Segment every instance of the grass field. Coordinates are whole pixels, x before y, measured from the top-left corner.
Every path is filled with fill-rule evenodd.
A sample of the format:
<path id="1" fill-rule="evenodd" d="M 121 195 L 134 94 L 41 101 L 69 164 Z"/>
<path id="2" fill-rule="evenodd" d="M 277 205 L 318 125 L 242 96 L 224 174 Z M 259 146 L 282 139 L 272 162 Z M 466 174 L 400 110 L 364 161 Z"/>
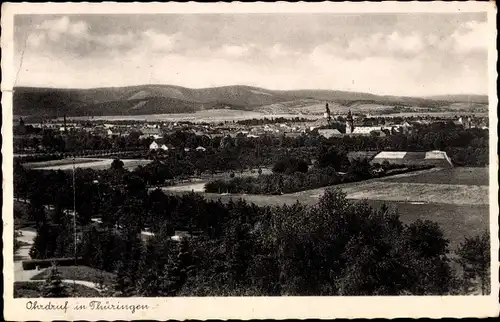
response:
<path id="1" fill-rule="evenodd" d="M 72 159 L 63 159 L 65 160 L 60 160 L 41 162 L 39 162 L 44 164 L 38 166 L 38 163 L 30 163 L 30 168 L 37 170 L 71 170 L 73 167 L 73 163 Z M 111 165 L 114 159 L 77 159 L 75 163 L 75 168 L 89 168 L 97 170 L 101 170 L 108 169 Z M 151 160 L 131 159 L 123 159 L 124 164 L 124 168 L 132 170 L 133 169 L 140 165 L 144 166 L 152 162 Z"/>
<path id="2" fill-rule="evenodd" d="M 347 187 L 341 189 L 346 192 L 349 199 L 363 199 L 393 201 L 417 202 L 462 205 L 487 205 L 489 201 L 488 186 L 459 185 L 443 184 L 416 183 L 396 182 L 379 182 L 375 181 L 362 185 Z"/>
<path id="3" fill-rule="evenodd" d="M 464 167 L 462 168 L 443 169 L 439 171 L 424 173 L 417 176 L 397 177 L 398 178 L 388 177 L 383 181 L 390 182 L 413 183 L 449 184 L 452 185 L 480 185 L 489 186 L 489 168 L 472 168 Z"/>
<path id="4" fill-rule="evenodd" d="M 102 275 L 102 277 L 105 285 L 111 285 L 112 281 L 114 277 L 114 274 L 100 270 L 85 266 L 62 266 L 57 268 L 63 280 L 72 280 L 72 279 L 91 282 L 98 283 Z M 49 268 L 36 275 L 31 279 L 34 280 L 46 279 L 50 273 Z"/>
<path id="5" fill-rule="evenodd" d="M 373 207 L 380 207 L 384 202 L 387 206 L 396 208 L 403 223 L 409 224 L 418 219 L 425 220 L 430 220 L 438 223 L 446 237 L 450 240 L 450 250 L 455 250 L 459 243 L 463 241 L 465 237 L 476 235 L 481 233 L 489 228 L 489 205 L 483 205 L 424 204 L 397 202 L 391 202 L 376 200 L 367 200 L 365 201 Z"/>
<path id="6" fill-rule="evenodd" d="M 40 289 L 44 283 L 42 282 L 14 282 L 14 298 L 37 298 L 42 297 Z M 78 284 L 74 285 L 69 283 L 64 283 L 65 286 L 68 293 L 72 297 L 101 297 L 98 291 L 94 289 Z"/>

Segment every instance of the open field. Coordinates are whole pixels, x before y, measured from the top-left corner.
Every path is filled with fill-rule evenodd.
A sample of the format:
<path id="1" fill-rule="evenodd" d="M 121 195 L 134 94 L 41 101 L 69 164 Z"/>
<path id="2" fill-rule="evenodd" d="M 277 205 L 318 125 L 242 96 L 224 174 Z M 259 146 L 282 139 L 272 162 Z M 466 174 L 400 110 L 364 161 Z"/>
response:
<path id="1" fill-rule="evenodd" d="M 30 169 L 34 169 L 46 167 L 61 166 L 70 164 L 74 163 L 72 158 L 68 158 L 66 159 L 55 160 L 36 162 L 29 162 L 23 163 L 23 167 Z M 75 164 L 80 164 L 93 162 L 100 161 L 99 159 L 83 158 L 75 158 Z"/>
<path id="2" fill-rule="evenodd" d="M 430 220 L 438 223 L 446 237 L 450 240 L 450 250 L 455 250 L 458 245 L 467 237 L 479 234 L 489 229 L 489 205 L 479 205 L 425 204 L 398 202 L 388 202 L 376 200 L 367 200 L 367 203 L 374 207 L 380 207 L 384 202 L 387 206 L 396 208 L 403 223 L 411 223 L 418 219 L 423 220 Z"/>
<path id="3" fill-rule="evenodd" d="M 263 107 L 258 111 L 249 111 L 225 109 L 212 109 L 199 111 L 192 113 L 152 114 L 128 115 L 88 116 L 79 116 L 67 117 L 71 120 L 93 120 L 116 121 L 132 120 L 148 122 L 161 121 L 168 121 L 172 122 L 189 121 L 195 123 L 216 123 L 226 121 L 234 121 L 252 119 L 275 118 L 294 118 L 299 117 L 314 120 L 322 118 L 324 110 L 324 103 L 300 106 L 296 108 L 294 107 L 278 107 L 274 105 L 271 107 Z M 488 112 L 449 111 L 443 112 L 432 112 L 417 110 L 409 112 L 390 113 L 392 107 L 384 105 L 371 104 L 364 104 L 354 108 L 339 105 L 337 108 L 333 107 L 331 109 L 333 115 L 345 115 L 347 111 L 352 110 L 356 113 L 363 113 L 373 116 L 379 115 L 385 117 L 423 117 L 428 116 L 432 117 L 455 118 L 459 115 L 473 115 L 477 117 L 488 117 Z"/>
<path id="4" fill-rule="evenodd" d="M 38 166 L 37 163 L 30 163 L 29 167 L 36 170 L 71 170 L 73 167 L 73 159 L 63 159 L 65 160 L 60 160 L 41 162 L 45 164 L 41 166 Z M 75 163 L 75 168 L 89 168 L 97 170 L 101 170 L 108 169 L 111 165 L 114 159 L 78 159 Z M 140 165 L 143 166 L 149 164 L 153 160 L 129 159 L 123 159 L 124 168 L 132 170 L 133 169 Z"/>
<path id="5" fill-rule="evenodd" d="M 396 208 L 403 223 L 411 223 L 418 219 L 425 220 L 432 220 L 438 223 L 451 243 L 450 248 L 455 249 L 465 236 L 478 234 L 489 228 L 488 168 L 465 168 L 443 169 L 434 168 L 426 170 L 334 186 L 339 188 L 347 194 L 347 198 L 357 202 L 364 200 L 374 207 L 379 207 L 383 204 Z M 329 186 L 305 191 L 281 195 L 253 195 L 241 194 L 223 195 L 212 193 L 201 193 L 208 199 L 227 202 L 231 199 L 237 199 L 242 198 L 249 202 L 264 206 L 292 204 L 298 201 L 302 203 L 312 205 L 317 203 L 319 198 Z M 168 192 L 181 194 L 192 190 L 169 187 Z M 202 190 L 202 185 L 198 183 L 191 186 L 196 192 Z"/>
<path id="6" fill-rule="evenodd" d="M 462 168 L 446 169 L 434 168 L 426 170 L 350 183 L 333 186 L 339 188 L 344 191 L 349 199 L 364 199 L 403 202 L 434 203 L 460 205 L 485 205 L 489 203 L 487 179 L 487 168 Z M 260 195 L 236 194 L 230 195 L 236 198 L 242 197 L 250 202 L 263 205 L 284 204 L 291 204 L 297 201 L 307 204 L 314 204 L 329 186 L 315 189 L 282 195 Z M 165 187 L 166 191 L 183 193 L 190 191 L 203 192 L 204 181 L 184 185 Z M 216 199 L 220 197 L 228 198 L 231 197 L 212 193 L 203 193 L 208 197 Z"/>
<path id="7" fill-rule="evenodd" d="M 411 112 L 391 113 L 381 115 L 384 117 L 416 117 L 427 116 L 434 117 L 451 118 L 455 118 L 459 115 L 473 115 L 477 117 L 488 117 L 489 113 L 487 112 L 473 112 L 463 111 L 456 111 L 434 112 Z"/>
<path id="8" fill-rule="evenodd" d="M 201 178 L 194 180 L 190 182 L 177 184 L 173 186 L 163 187 L 162 189 L 166 191 L 189 192 L 204 192 L 205 184 L 213 180 L 221 179 L 222 180 L 227 180 L 231 179 L 229 172 L 225 172 L 212 175 L 202 175 Z M 257 168 L 252 171 L 246 170 L 242 173 L 235 171 L 235 178 L 242 177 L 255 177 L 259 176 Z M 268 168 L 262 168 L 262 174 L 271 174 L 272 170 Z"/>
<path id="9" fill-rule="evenodd" d="M 444 169 L 439 171 L 423 173 L 417 176 L 395 177 L 388 177 L 383 181 L 390 182 L 413 183 L 428 183 L 439 184 L 462 185 L 480 185 L 489 186 L 489 168 L 480 168 L 458 167 L 460 168 Z"/>
<path id="10" fill-rule="evenodd" d="M 92 282 L 98 284 L 101 277 L 105 285 L 111 285 L 114 277 L 114 274 L 85 266 L 61 266 L 57 268 L 60 274 L 62 280 L 78 280 Z M 36 275 L 31 280 L 44 280 L 50 275 L 50 270 L 47 269 Z"/>

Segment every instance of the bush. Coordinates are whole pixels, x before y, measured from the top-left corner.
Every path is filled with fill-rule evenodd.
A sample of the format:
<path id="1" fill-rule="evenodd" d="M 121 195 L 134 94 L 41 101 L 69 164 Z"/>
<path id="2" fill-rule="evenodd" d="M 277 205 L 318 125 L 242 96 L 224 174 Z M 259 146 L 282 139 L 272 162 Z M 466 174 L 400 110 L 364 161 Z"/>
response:
<path id="1" fill-rule="evenodd" d="M 41 297 L 41 291 L 39 290 L 43 287 L 43 282 L 14 282 L 14 298 L 37 298 Z M 82 285 L 76 284 L 75 286 L 71 283 L 63 283 L 67 289 L 67 293 L 72 297 L 101 297 L 100 293 L 96 290 Z"/>
<path id="2" fill-rule="evenodd" d="M 358 181 L 378 177 L 414 171 L 417 170 L 430 168 L 433 166 L 415 166 L 409 167 L 398 165 L 393 169 L 387 172 L 376 173 L 366 160 L 362 161 L 358 161 L 354 160 L 350 168 L 350 172 L 344 175 L 339 175 L 333 167 L 314 168 L 306 174 L 301 172 L 294 172 L 290 174 L 275 173 L 256 177 L 246 177 L 234 178 L 227 180 L 215 180 L 208 182 L 205 186 L 205 192 L 212 193 L 238 193 L 261 194 L 273 194 L 290 193 L 333 185 Z"/>

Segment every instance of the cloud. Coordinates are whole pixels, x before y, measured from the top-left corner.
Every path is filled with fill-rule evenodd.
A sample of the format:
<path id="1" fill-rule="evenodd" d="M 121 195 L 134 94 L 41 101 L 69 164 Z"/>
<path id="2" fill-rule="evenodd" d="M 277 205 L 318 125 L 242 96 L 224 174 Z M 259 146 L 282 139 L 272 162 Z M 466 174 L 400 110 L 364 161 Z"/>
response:
<path id="1" fill-rule="evenodd" d="M 239 57 L 244 55 L 248 53 L 250 50 L 252 46 L 251 45 L 247 46 L 233 45 L 223 45 L 221 49 L 222 53 L 228 55 L 228 56 Z"/>
<path id="2" fill-rule="evenodd" d="M 141 25 L 135 25 L 136 20 L 105 19 L 101 16 L 91 19 L 86 17 L 65 16 L 55 19 L 51 18 L 25 27 L 27 50 L 24 57 L 26 67 L 21 71 L 19 84 L 37 86 L 78 87 L 97 87 L 155 83 L 172 84 L 190 87 L 203 87 L 236 84 L 255 85 L 275 89 L 310 88 L 347 90 L 400 95 L 424 95 L 467 92 L 486 92 L 486 84 L 486 24 L 469 20 L 437 20 L 443 27 L 427 22 L 409 23 L 400 19 L 400 25 L 392 25 L 380 18 L 379 24 L 363 18 L 350 23 L 332 18 L 320 20 L 309 18 L 301 25 L 301 20 L 286 19 L 279 23 L 277 19 L 271 18 L 262 26 L 249 18 L 231 20 L 218 17 L 207 20 L 195 17 L 188 24 L 184 22 L 185 17 L 164 21 L 159 18 L 140 18 Z M 220 32 L 212 35 L 216 27 L 221 27 Z"/>
<path id="3" fill-rule="evenodd" d="M 139 45 L 142 45 L 154 51 L 159 51 L 161 52 L 174 50 L 176 41 L 180 36 L 176 34 L 172 35 L 161 33 L 151 29 L 142 32 L 140 37 L 142 41 Z"/>
<path id="4" fill-rule="evenodd" d="M 420 34 L 412 33 L 413 34 L 404 35 L 396 31 L 389 34 L 377 33 L 367 37 L 360 37 L 352 39 L 349 43 L 346 52 L 347 55 L 352 55 L 356 57 L 381 56 L 413 56 L 418 54 L 425 50 L 426 44 Z"/>
<path id="5" fill-rule="evenodd" d="M 58 19 L 46 20 L 35 28 L 40 31 L 45 31 L 48 35 L 49 39 L 53 41 L 58 41 L 62 36 L 67 35 L 78 37 L 86 37 L 88 34 L 89 28 L 88 24 L 84 21 L 80 20 L 80 21 L 71 22 L 67 16 L 64 16 Z"/>
<path id="6" fill-rule="evenodd" d="M 486 52 L 488 48 L 490 40 L 489 36 L 488 27 L 486 22 L 479 22 L 471 21 L 464 24 L 464 26 L 460 28 L 451 35 L 451 38 L 454 42 L 455 49 L 460 52 L 474 52 L 481 51 Z"/>

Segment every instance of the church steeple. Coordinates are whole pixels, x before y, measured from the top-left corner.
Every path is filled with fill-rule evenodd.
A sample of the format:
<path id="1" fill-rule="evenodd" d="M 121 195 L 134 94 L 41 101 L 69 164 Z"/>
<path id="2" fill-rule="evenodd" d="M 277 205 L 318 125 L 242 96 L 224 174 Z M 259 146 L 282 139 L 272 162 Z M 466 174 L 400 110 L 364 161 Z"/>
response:
<path id="1" fill-rule="evenodd" d="M 331 113 L 329 108 L 329 104 L 327 103 L 326 102 L 325 109 L 325 113 L 324 115 L 328 122 L 329 124 L 331 121 Z"/>
<path id="2" fill-rule="evenodd" d="M 349 109 L 346 119 L 346 133 L 348 134 L 353 133 L 354 129 L 354 123 L 351 111 Z"/>

